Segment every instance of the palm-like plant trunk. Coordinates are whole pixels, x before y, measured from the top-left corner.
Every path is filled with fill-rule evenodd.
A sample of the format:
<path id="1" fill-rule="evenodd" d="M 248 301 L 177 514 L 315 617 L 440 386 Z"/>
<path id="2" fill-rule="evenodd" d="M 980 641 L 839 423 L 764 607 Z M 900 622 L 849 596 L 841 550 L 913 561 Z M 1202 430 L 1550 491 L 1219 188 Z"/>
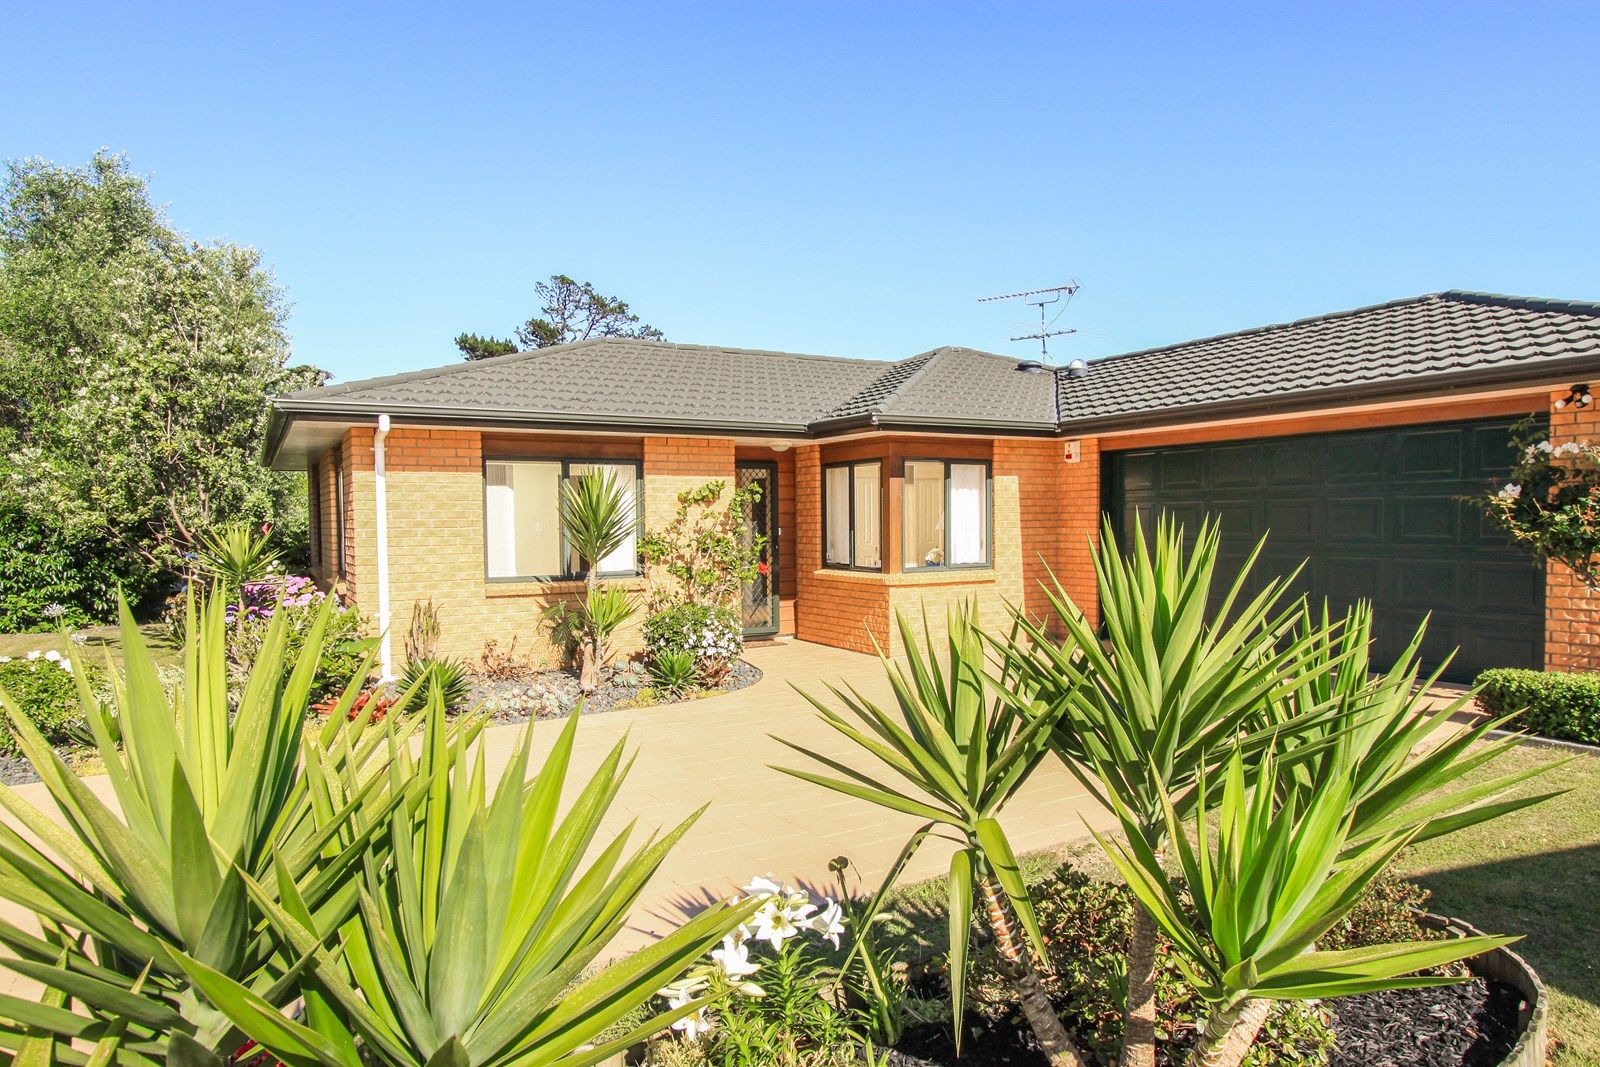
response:
<path id="1" fill-rule="evenodd" d="M 1257 998 L 1248 998 L 1219 1007 L 1212 1011 L 1189 1060 L 1189 1067 L 1238 1067 L 1253 1045 L 1269 1011 L 1270 1001 Z"/>
<path id="2" fill-rule="evenodd" d="M 1017 988 L 1023 1013 L 1051 1067 L 1084 1067 L 1084 1062 L 1070 1039 L 1044 990 L 1037 970 L 1023 940 L 1018 935 L 1012 921 L 1009 909 L 990 878 L 981 876 L 978 881 L 991 929 L 995 937 L 998 951 L 1009 977 Z"/>
<path id="3" fill-rule="evenodd" d="M 599 587 L 599 582 L 594 572 L 598 564 L 591 564 L 585 580 L 585 601 L 582 609 L 585 614 L 584 632 L 579 644 L 580 667 L 579 678 L 580 693 L 593 694 L 599 687 L 600 640 L 593 619 L 586 616 L 592 595 Z"/>
<path id="4" fill-rule="evenodd" d="M 1124 1037 L 1119 1063 L 1120 1067 L 1155 1067 L 1156 995 L 1156 965 L 1157 925 L 1147 911 L 1135 901 L 1126 960 L 1127 1000 L 1124 1022 Z"/>

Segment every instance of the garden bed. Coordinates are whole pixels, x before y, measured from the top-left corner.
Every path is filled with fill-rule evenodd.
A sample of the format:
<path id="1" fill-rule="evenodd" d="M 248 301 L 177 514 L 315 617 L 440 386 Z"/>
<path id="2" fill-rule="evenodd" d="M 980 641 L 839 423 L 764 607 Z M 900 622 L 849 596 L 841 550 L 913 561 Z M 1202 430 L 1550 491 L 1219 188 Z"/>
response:
<path id="1" fill-rule="evenodd" d="M 483 708 L 495 723 L 517 723 L 533 718 L 559 718 L 570 714 L 577 705 L 581 694 L 576 670 L 558 669 L 537 672 L 526 677 L 506 679 L 472 678 L 472 695 L 461 705 L 465 708 Z M 720 686 L 692 690 L 679 696 L 670 696 L 654 688 L 647 675 L 639 671 L 621 670 L 610 672 L 596 692 L 582 699 L 585 715 L 686 702 L 736 691 L 761 680 L 762 671 L 743 660 L 735 660 Z"/>

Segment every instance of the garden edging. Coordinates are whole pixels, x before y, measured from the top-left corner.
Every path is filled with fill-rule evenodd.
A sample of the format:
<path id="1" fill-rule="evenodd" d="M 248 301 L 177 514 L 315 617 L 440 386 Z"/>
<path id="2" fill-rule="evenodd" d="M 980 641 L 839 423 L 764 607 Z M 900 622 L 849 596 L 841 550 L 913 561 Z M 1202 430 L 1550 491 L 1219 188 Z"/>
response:
<path id="1" fill-rule="evenodd" d="M 1466 961 L 1473 973 L 1488 980 L 1501 982 L 1517 990 L 1524 997 L 1525 1005 L 1518 1018 L 1520 1034 L 1510 1052 L 1500 1062 L 1500 1067 L 1543 1067 L 1546 1061 L 1548 1000 L 1544 984 L 1532 967 L 1518 954 L 1504 946 Z M 1423 911 L 1418 917 L 1422 926 L 1445 931 L 1452 937 L 1481 936 L 1481 931 L 1462 920 Z"/>

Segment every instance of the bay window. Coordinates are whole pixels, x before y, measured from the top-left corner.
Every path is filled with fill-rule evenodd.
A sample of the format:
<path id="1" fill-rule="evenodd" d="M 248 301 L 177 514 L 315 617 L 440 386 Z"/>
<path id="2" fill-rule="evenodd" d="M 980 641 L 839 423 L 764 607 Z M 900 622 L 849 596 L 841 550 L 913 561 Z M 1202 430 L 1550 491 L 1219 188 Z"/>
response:
<path id="1" fill-rule="evenodd" d="M 903 538 L 903 568 L 909 570 L 933 567 L 981 567 L 990 565 L 991 508 L 989 467 L 987 463 L 937 460 L 907 459 L 904 466 L 902 526 Z"/>
<path id="2" fill-rule="evenodd" d="M 881 544 L 882 515 L 881 502 L 881 461 L 827 465 L 823 469 L 823 514 L 824 566 L 864 570 L 881 570 L 883 564 Z"/>
<path id="3" fill-rule="evenodd" d="M 485 550 L 486 576 L 491 579 L 577 579 L 588 571 L 590 562 L 580 558 L 562 536 L 560 513 L 560 486 L 594 472 L 610 473 L 625 497 L 626 507 L 637 516 L 640 508 L 639 465 L 631 461 L 532 459 L 528 460 L 492 460 L 485 462 Z M 639 573 L 637 521 L 632 536 L 617 550 L 598 562 L 597 572 L 604 576 L 631 576 Z"/>

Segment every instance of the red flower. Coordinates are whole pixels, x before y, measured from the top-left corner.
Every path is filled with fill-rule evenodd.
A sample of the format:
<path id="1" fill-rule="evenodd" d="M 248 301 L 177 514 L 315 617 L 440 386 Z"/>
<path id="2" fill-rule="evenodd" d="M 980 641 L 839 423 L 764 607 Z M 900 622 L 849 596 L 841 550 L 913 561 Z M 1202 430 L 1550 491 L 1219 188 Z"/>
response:
<path id="1" fill-rule="evenodd" d="M 765 576 L 770 575 L 770 565 L 764 561 L 757 564 L 756 570 L 760 575 Z"/>

